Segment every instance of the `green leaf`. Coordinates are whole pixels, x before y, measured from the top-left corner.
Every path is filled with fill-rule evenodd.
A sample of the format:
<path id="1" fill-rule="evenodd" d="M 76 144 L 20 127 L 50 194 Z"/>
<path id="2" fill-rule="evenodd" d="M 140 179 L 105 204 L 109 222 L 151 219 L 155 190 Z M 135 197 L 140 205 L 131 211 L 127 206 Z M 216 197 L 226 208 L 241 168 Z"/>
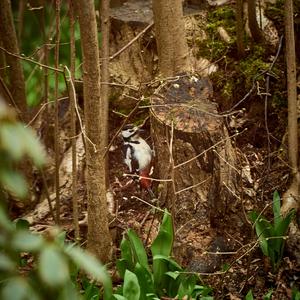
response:
<path id="1" fill-rule="evenodd" d="M 42 280 L 48 285 L 52 287 L 56 287 L 61 286 L 66 283 L 69 278 L 69 271 L 66 258 L 55 246 L 49 245 L 43 249 L 40 255 L 38 269 Z"/>
<path id="2" fill-rule="evenodd" d="M 155 289 L 160 297 L 162 295 L 164 290 L 167 289 L 173 292 L 177 292 L 178 288 L 178 283 L 174 283 L 174 279 L 173 279 L 169 276 L 166 275 L 167 272 L 182 271 L 182 269 L 174 260 L 169 257 L 162 255 L 155 255 L 153 258 L 153 272 Z"/>
<path id="3" fill-rule="evenodd" d="M 21 219 L 17 219 L 13 222 L 15 222 L 16 228 L 18 230 L 22 229 L 23 230 L 29 230 L 30 224 L 27 220 L 23 219 L 19 218 Z"/>
<path id="4" fill-rule="evenodd" d="M 169 276 L 175 280 L 176 280 L 181 273 L 177 271 L 173 272 L 170 271 L 165 273 L 168 277 Z"/>
<path id="5" fill-rule="evenodd" d="M 152 255 L 154 256 L 157 255 L 161 255 L 170 256 L 171 254 L 172 249 L 173 245 L 173 227 L 171 215 L 166 211 L 165 211 L 164 215 L 160 229 L 156 238 L 153 242 L 151 246 Z"/>
<path id="6" fill-rule="evenodd" d="M 280 223 L 282 219 L 281 215 L 280 206 L 280 196 L 278 192 L 279 191 L 275 191 L 273 195 L 273 205 L 274 221 L 275 227 Z"/>
<path id="7" fill-rule="evenodd" d="M 134 267 L 133 257 L 131 249 L 131 245 L 128 239 L 124 238 L 126 237 L 124 235 L 120 245 L 121 253 L 121 258 L 125 260 L 126 262 L 127 268 L 131 271 L 133 271 Z M 124 272 L 122 278 L 124 277 L 125 271 Z"/>
<path id="8" fill-rule="evenodd" d="M 116 267 L 120 277 L 123 279 L 124 279 L 125 271 L 128 270 L 126 269 L 131 270 L 129 266 L 128 265 L 127 260 L 123 259 L 118 259 L 116 263 Z"/>
<path id="9" fill-rule="evenodd" d="M 10 231 L 14 229 L 14 227 L 12 223 L 7 216 L 6 212 L 2 206 L 0 204 L 0 227 L 4 228 L 5 230 Z"/>
<path id="10" fill-rule="evenodd" d="M 137 277 L 134 273 L 128 270 L 127 269 L 125 273 L 124 280 L 123 294 L 127 299 L 134 300 L 139 300 L 140 294 L 140 288 Z"/>
<path id="11" fill-rule="evenodd" d="M 26 252 L 33 252 L 41 250 L 41 249 L 44 245 L 44 241 L 42 237 L 40 235 L 32 233 L 26 230 L 20 230 L 15 233 L 15 234 L 12 239 L 12 244 L 13 248 L 19 251 Z"/>
<path id="12" fill-rule="evenodd" d="M 57 235 L 55 235 L 55 241 L 58 245 L 63 246 L 65 245 L 66 235 L 66 231 L 60 231 L 60 229 Z"/>
<path id="13" fill-rule="evenodd" d="M 287 234 L 289 226 L 291 222 L 295 216 L 296 211 L 294 210 L 296 209 L 291 209 L 287 214 L 282 220 L 282 221 L 278 223 L 274 230 L 276 236 L 284 236 Z"/>
<path id="14" fill-rule="evenodd" d="M 263 300 L 271 300 L 273 291 L 272 289 L 269 291 L 268 292 L 265 296 L 264 294 Z"/>
<path id="15" fill-rule="evenodd" d="M 71 300 L 69 299 L 76 300 L 82 300 L 82 299 L 79 294 L 77 290 L 76 289 L 75 285 L 71 282 L 70 281 L 65 284 L 64 285 L 60 290 L 59 295 L 57 299 L 58 300 Z M 88 300 L 92 300 L 91 298 Z"/>
<path id="16" fill-rule="evenodd" d="M 6 272 L 11 272 L 15 270 L 16 265 L 14 261 L 9 257 L 5 254 L 1 252 L 0 253 L 0 270 Z"/>
<path id="17" fill-rule="evenodd" d="M 22 175 L 15 171 L 5 169 L 7 170 L 0 170 L 0 184 L 8 191 L 13 195 L 20 198 L 25 198 L 28 190 L 26 181 Z"/>
<path id="18" fill-rule="evenodd" d="M 15 278 L 10 278 L 6 283 L 4 287 L 2 288 L 0 298 L 3 300 L 39 300 L 40 298 L 36 293 L 29 285 L 25 279 L 20 277 L 13 277 Z"/>
<path id="19" fill-rule="evenodd" d="M 21 140 L 22 140 L 24 149 L 25 150 L 27 155 L 31 158 L 36 166 L 39 167 L 43 165 L 45 161 L 45 157 L 46 157 L 44 149 L 38 139 L 34 131 L 30 128 L 29 127 L 25 128 L 22 124 L 18 124 L 18 128 Z"/>
<path id="20" fill-rule="evenodd" d="M 105 268 L 95 257 L 88 253 L 84 251 L 80 248 L 75 246 L 71 246 L 66 249 L 66 252 L 70 257 L 76 265 L 77 265 L 90 275 L 94 277 L 97 280 L 102 282 L 104 287 L 104 299 L 110 299 L 112 294 L 112 285 L 110 277 L 109 277 Z"/>
<path id="21" fill-rule="evenodd" d="M 245 300 L 254 300 L 253 293 L 252 295 L 252 290 L 250 289 L 247 294 L 245 298 Z"/>
<path id="22" fill-rule="evenodd" d="M 117 294 L 113 294 L 113 297 L 118 300 L 130 300 L 125 297 L 121 295 Z"/>
<path id="23" fill-rule="evenodd" d="M 180 281 L 180 283 L 178 291 L 178 298 L 181 299 L 185 297 L 183 296 L 187 296 L 190 297 L 194 289 L 196 284 L 197 278 L 195 275 L 190 275 L 188 276 L 184 274 L 181 275 L 184 275 Z"/>
<path id="24" fill-rule="evenodd" d="M 206 286 L 196 285 L 194 288 L 192 295 L 194 299 L 195 298 L 198 299 L 197 296 L 202 296 L 201 299 L 205 299 L 207 296 L 207 300 L 209 298 L 209 294 L 211 294 L 212 290 L 210 287 Z M 211 297 L 212 299 L 214 298 L 212 297 Z"/>
<path id="25" fill-rule="evenodd" d="M 258 216 L 257 212 L 252 211 L 249 216 L 252 221 L 255 225 L 256 233 L 259 239 L 260 245 L 261 248 L 264 255 L 269 256 L 269 252 L 268 243 L 266 239 L 266 237 L 274 236 L 272 235 L 273 228 L 271 224 L 262 216 Z"/>
<path id="26" fill-rule="evenodd" d="M 177 271 L 182 272 L 183 270 L 181 266 L 173 259 L 170 257 L 169 257 L 162 255 L 156 255 L 153 257 L 153 261 L 161 260 L 166 262 L 170 271 Z"/>
<path id="27" fill-rule="evenodd" d="M 300 300 L 300 291 L 296 288 L 294 287 L 292 290 L 292 300 Z"/>
<path id="28" fill-rule="evenodd" d="M 158 298 L 156 294 L 151 293 L 146 295 L 148 297 L 145 299 L 150 300 L 160 300 L 160 298 Z"/>
<path id="29" fill-rule="evenodd" d="M 151 273 L 145 268 L 138 263 L 137 263 L 135 267 L 134 273 L 135 273 L 138 279 L 139 284 L 141 292 L 140 299 L 142 300 L 147 299 L 146 295 L 150 293 L 154 293 L 154 286 L 153 277 Z"/>
<path id="30" fill-rule="evenodd" d="M 148 270 L 150 270 L 149 268 L 147 255 L 142 242 L 135 232 L 131 229 L 130 228 L 127 232 L 127 236 L 128 236 L 131 247 L 135 260 L 142 266 Z"/>
<path id="31" fill-rule="evenodd" d="M 25 153 L 24 149 L 22 146 L 22 137 L 19 133 L 19 128 L 17 124 L 15 123 L 8 123 L 2 124 L 1 122 L 0 131 L 0 140 L 1 148 L 8 152 L 11 156 L 13 160 L 17 161 L 21 159 L 21 158 Z"/>

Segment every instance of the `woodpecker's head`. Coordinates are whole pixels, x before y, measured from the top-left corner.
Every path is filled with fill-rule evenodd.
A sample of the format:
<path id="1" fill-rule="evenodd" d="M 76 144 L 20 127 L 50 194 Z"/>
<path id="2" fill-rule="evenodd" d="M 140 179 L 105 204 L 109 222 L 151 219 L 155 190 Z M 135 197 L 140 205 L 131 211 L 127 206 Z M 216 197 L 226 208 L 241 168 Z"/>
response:
<path id="1" fill-rule="evenodd" d="M 138 136 L 139 134 L 140 129 L 139 127 L 132 124 L 128 124 L 124 126 L 121 132 L 122 137 L 126 140 L 127 139 L 129 139 L 135 136 Z"/>

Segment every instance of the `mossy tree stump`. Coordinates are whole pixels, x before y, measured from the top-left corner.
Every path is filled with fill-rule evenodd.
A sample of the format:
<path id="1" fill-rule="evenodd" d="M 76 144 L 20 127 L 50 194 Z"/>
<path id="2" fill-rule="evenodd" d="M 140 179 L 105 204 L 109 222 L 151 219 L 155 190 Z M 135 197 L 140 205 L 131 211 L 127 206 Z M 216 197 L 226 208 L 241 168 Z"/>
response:
<path id="1" fill-rule="evenodd" d="M 161 181 L 158 190 L 160 203 L 165 203 L 176 215 L 176 220 L 181 224 L 181 218 L 184 223 L 192 211 L 203 210 L 213 227 L 217 226 L 226 212 L 227 205 L 233 199 L 233 193 L 237 193 L 236 181 L 237 177 L 235 153 L 222 116 L 218 114 L 217 104 L 212 101 L 212 87 L 210 81 L 206 78 L 201 78 L 183 75 L 174 80 L 165 82 L 159 86 L 151 98 L 151 113 L 152 133 L 156 156 L 156 175 L 159 179 L 168 180 L 173 179 L 173 183 L 169 181 Z M 172 150 L 169 148 L 172 143 Z"/>

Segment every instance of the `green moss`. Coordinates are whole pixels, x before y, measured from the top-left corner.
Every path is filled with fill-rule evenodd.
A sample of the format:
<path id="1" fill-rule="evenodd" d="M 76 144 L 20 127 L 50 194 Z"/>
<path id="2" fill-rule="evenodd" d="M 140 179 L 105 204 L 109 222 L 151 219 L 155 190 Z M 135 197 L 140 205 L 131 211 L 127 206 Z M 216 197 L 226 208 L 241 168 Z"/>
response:
<path id="1" fill-rule="evenodd" d="M 234 44 L 236 40 L 235 19 L 235 13 L 233 9 L 229 6 L 226 6 L 217 8 L 211 12 L 208 13 L 207 20 L 207 28 L 208 37 L 206 40 L 198 42 L 199 51 L 198 56 L 204 57 L 210 60 L 218 60 L 232 49 Z M 218 27 L 223 27 L 228 33 L 231 38 L 229 43 L 224 42 L 221 38 L 218 32 Z"/>

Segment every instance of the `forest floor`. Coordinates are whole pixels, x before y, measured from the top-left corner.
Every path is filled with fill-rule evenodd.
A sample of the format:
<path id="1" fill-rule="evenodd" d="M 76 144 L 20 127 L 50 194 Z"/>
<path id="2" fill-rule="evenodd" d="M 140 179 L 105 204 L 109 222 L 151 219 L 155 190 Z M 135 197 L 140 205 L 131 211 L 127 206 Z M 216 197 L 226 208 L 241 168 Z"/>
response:
<path id="1" fill-rule="evenodd" d="M 176 237 L 174 245 L 174 255 L 177 261 L 189 271 L 199 273 L 203 284 L 211 286 L 216 299 L 243 299 L 251 288 L 256 300 L 261 298 L 273 289 L 272 299 L 291 299 L 292 287 L 299 287 L 300 275 L 299 257 L 292 257 L 293 251 L 286 251 L 281 265 L 278 271 L 273 274 L 268 260 L 262 255 L 252 225 L 248 220 L 247 215 L 252 210 L 263 213 L 268 219 L 272 221 L 272 195 L 276 189 L 282 194 L 288 185 L 289 175 L 289 169 L 282 158 L 283 152 L 278 153 L 284 131 L 284 125 L 276 122 L 271 122 L 269 130 L 274 139 L 270 153 L 264 127 L 258 128 L 258 124 L 264 124 L 263 116 L 257 116 L 243 125 L 247 130 L 245 134 L 239 136 L 235 142 L 235 150 L 240 160 L 241 168 L 249 171 L 244 173 L 240 188 L 241 194 L 233 198 L 232 203 L 228 203 L 226 214 L 218 228 L 212 228 L 209 223 L 207 215 L 207 205 L 202 203 L 196 206 L 193 211 L 184 209 L 189 206 L 186 199 L 182 199 L 175 216 L 176 232 Z M 110 215 L 110 224 L 115 250 L 115 258 L 118 258 L 118 249 L 123 234 L 126 229 L 131 228 L 137 232 L 147 247 L 151 244 L 158 230 L 161 219 L 161 213 L 154 213 L 153 206 L 158 204 L 151 202 L 148 194 L 140 190 L 138 183 L 130 178 L 122 175 L 128 172 L 122 158 L 121 142 L 117 137 L 114 150 L 109 153 L 109 172 L 110 190 L 114 199 L 109 205 L 114 213 Z M 74 236 L 72 220 L 72 207 L 70 198 L 64 198 L 61 215 L 62 228 L 67 232 L 68 238 L 72 240 Z M 80 205 L 81 233 L 84 242 L 86 236 L 86 195 L 83 180 L 78 188 Z M 36 231 L 42 231 L 53 224 L 53 219 L 49 215 L 33 225 L 32 229 Z M 112 114 L 110 125 L 110 138 L 112 138 L 121 124 L 120 119 Z M 151 143 L 149 125 L 143 135 Z"/>
<path id="2" fill-rule="evenodd" d="M 206 203 L 199 203 L 191 210 L 185 209 L 191 206 L 187 199 L 181 199 L 180 205 L 177 209 L 174 222 L 176 237 L 174 245 L 174 255 L 177 261 L 189 271 L 198 273 L 201 277 L 202 283 L 212 287 L 215 299 L 229 299 L 234 300 L 243 299 L 251 288 L 256 299 L 262 299 L 272 289 L 272 298 L 265 299 L 291 299 L 293 286 L 300 289 L 300 256 L 295 256 L 295 250 L 287 246 L 282 264 L 276 273 L 272 273 L 269 261 L 263 256 L 258 244 L 256 235 L 248 218 L 248 213 L 253 210 L 263 213 L 268 220 L 272 220 L 272 198 L 275 190 L 279 191 L 281 196 L 288 186 L 290 170 L 287 163 L 287 157 L 285 133 L 286 125 L 286 108 L 282 109 L 280 113 L 275 111 L 269 112 L 267 123 L 265 117 L 264 104 L 261 99 L 246 106 L 246 114 L 235 120 L 236 125 L 232 126 L 232 120 L 226 120 L 230 134 L 237 130 L 242 133 L 232 142 L 243 174 L 239 188 L 240 194 L 233 197 L 231 203 L 227 203 L 227 211 L 217 229 L 210 225 L 208 216 L 208 208 Z M 114 150 L 109 152 L 109 178 L 110 190 L 113 200 L 108 204 L 112 213 L 110 217 L 110 226 L 115 249 L 115 258 L 118 258 L 118 249 L 123 234 L 126 229 L 131 228 L 137 232 L 147 247 L 151 244 L 158 230 L 162 214 L 153 211 L 153 205 L 159 205 L 151 202 L 148 194 L 140 190 L 137 182 L 123 175 L 128 172 L 123 161 L 121 146 L 121 141 L 117 138 L 114 144 Z M 61 224 L 70 240 L 74 238 L 70 188 L 68 184 L 65 190 L 68 196 L 62 198 Z M 83 242 L 85 242 L 87 226 L 86 219 L 86 194 L 84 180 L 82 175 L 78 185 L 78 189 L 80 213 L 80 229 Z M 40 219 L 36 219 L 31 229 L 37 231 L 42 231 L 53 224 L 52 216 L 44 214 Z M 110 140 L 114 136 L 124 118 L 111 112 L 109 121 L 110 127 Z M 151 145 L 150 124 L 146 124 L 143 136 Z"/>

